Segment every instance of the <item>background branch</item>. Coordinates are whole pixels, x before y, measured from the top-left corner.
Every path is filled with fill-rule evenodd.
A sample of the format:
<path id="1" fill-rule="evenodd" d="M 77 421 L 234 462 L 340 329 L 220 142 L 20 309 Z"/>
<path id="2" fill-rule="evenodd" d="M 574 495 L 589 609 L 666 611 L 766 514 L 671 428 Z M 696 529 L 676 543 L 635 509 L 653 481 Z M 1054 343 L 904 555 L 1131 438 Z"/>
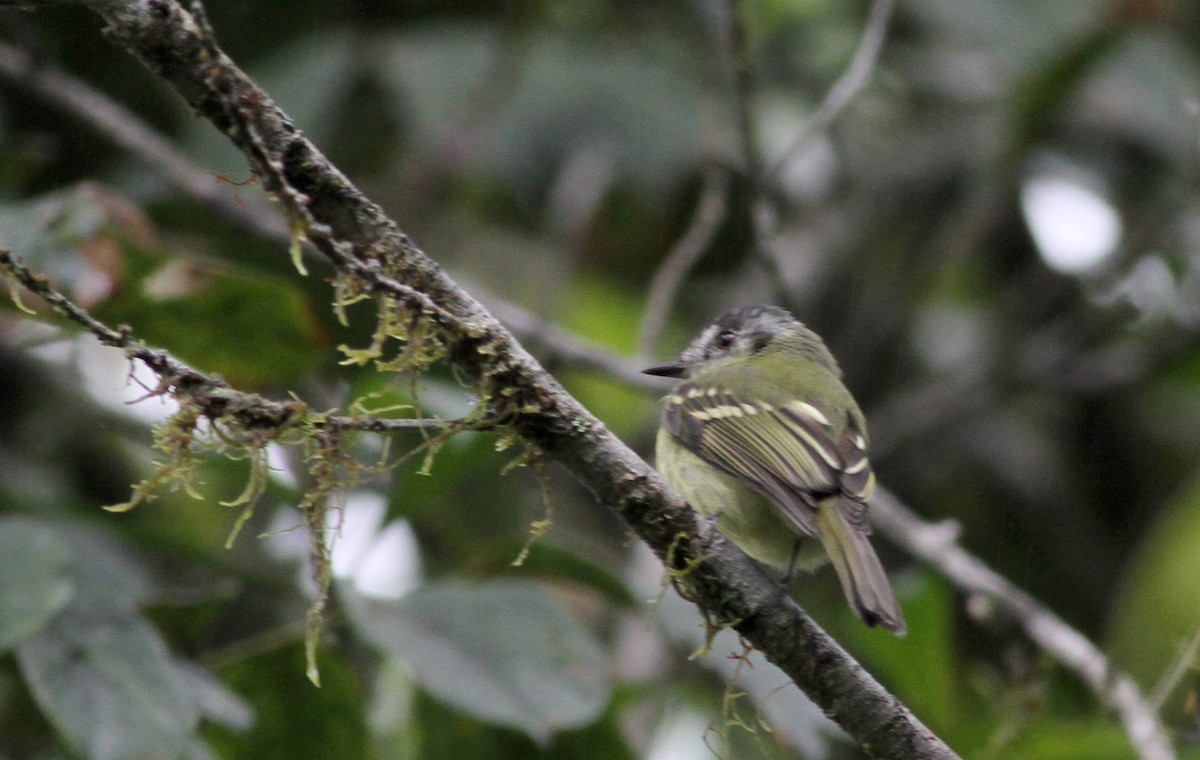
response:
<path id="1" fill-rule="evenodd" d="M 807 124 L 794 136 L 785 149 L 768 169 L 767 176 L 774 181 L 783 169 L 793 159 L 816 137 L 826 131 L 870 80 L 884 42 L 895 5 L 895 0 L 874 0 L 858 46 L 847 68 L 828 92 Z"/>
<path id="2" fill-rule="evenodd" d="M 239 227 L 269 239 L 288 239 L 290 235 L 285 221 L 279 214 L 267 208 L 235 199 L 229 191 L 229 184 L 196 166 L 175 145 L 149 126 L 135 114 L 90 86 L 46 61 L 37 60 L 28 52 L 0 42 L 0 77 L 16 87 L 23 89 L 86 124 L 96 132 L 139 159 L 175 189 Z"/>
<path id="3" fill-rule="evenodd" d="M 642 320 L 638 342 L 638 356 L 644 359 L 652 359 L 679 289 L 687 276 L 711 242 L 727 213 L 728 178 L 722 170 L 711 167 L 704 175 L 700 198 L 689 226 L 660 265 L 649 287 L 646 310 Z"/>

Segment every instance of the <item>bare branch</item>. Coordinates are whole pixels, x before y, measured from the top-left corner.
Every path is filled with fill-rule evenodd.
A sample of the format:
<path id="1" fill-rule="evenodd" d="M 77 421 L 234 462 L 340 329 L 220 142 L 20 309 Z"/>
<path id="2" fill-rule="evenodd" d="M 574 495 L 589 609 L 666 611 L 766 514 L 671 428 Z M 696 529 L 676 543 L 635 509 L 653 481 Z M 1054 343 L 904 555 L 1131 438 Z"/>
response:
<path id="1" fill-rule="evenodd" d="M 1156 711 L 1160 711 L 1187 673 L 1193 669 L 1200 653 L 1200 628 L 1197 628 L 1182 651 L 1162 677 L 1151 694 L 1151 703 Z"/>
<path id="2" fill-rule="evenodd" d="M 1032 641 L 1087 684 L 1102 702 L 1117 712 L 1133 747 L 1142 760 L 1173 760 L 1175 755 L 1166 732 L 1152 705 L 1146 701 L 1130 676 L 1113 670 L 1108 660 L 1092 642 L 1035 599 L 957 545 L 957 528 L 952 524 L 933 525 L 923 522 L 888 491 L 879 488 L 873 506 L 873 521 L 890 539 L 945 577 L 965 593 L 985 598 L 1016 619 Z"/>
<path id="3" fill-rule="evenodd" d="M 895 5 L 895 0 L 874 0 L 857 49 L 848 67 L 830 90 L 810 120 L 793 138 L 787 147 L 768 170 L 768 177 L 776 178 L 784 167 L 816 137 L 825 131 L 869 81 L 883 44 Z"/>
<path id="4" fill-rule="evenodd" d="M 251 205 L 236 200 L 228 191 L 229 186 L 193 164 L 179 149 L 130 111 L 80 80 L 44 61 L 36 61 L 28 52 L 0 43 L 0 78 L 30 92 L 64 112 L 92 127 L 95 131 L 140 160 L 183 194 L 242 228 L 270 239 L 289 239 L 287 224 L 276 211 L 255 204 Z"/>
<path id="5" fill-rule="evenodd" d="M 680 285 L 707 247 L 726 216 L 727 208 L 728 178 L 722 170 L 714 168 L 705 173 L 701 195 L 693 217 L 686 231 L 666 257 L 656 273 L 649 287 L 646 311 L 642 321 L 638 343 L 638 353 L 641 358 L 649 358 L 653 356 Z"/>
<path id="6" fill-rule="evenodd" d="M 751 248 L 755 259 L 764 266 L 774 289 L 776 300 L 785 301 L 786 285 L 780 262 L 771 249 L 776 233 L 778 211 L 768 192 L 759 142 L 756 96 L 757 84 L 753 62 L 754 58 L 744 16 L 746 4 L 740 0 L 727 0 L 728 28 L 725 44 L 732 68 L 737 133 L 741 158 L 741 167 L 749 186 L 747 202 L 752 233 Z"/>

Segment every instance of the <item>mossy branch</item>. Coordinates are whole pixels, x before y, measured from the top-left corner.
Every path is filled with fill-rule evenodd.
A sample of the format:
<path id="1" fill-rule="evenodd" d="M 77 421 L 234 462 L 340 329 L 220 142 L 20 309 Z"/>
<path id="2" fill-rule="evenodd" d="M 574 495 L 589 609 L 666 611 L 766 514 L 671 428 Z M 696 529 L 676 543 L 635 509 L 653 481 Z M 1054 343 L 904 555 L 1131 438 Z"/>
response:
<path id="1" fill-rule="evenodd" d="M 266 190 L 280 202 L 297 237 L 304 237 L 338 270 L 340 291 L 349 299 L 364 294 L 386 297 L 402 313 L 417 320 L 425 338 L 478 395 L 487 419 L 506 425 L 530 447 L 561 462 L 665 561 L 674 543 L 673 568 L 696 566 L 685 577 L 688 595 L 710 619 L 735 620 L 738 632 L 777 665 L 863 747 L 878 758 L 954 758 L 955 754 L 821 630 L 755 565 L 722 538 L 701 542 L 691 511 L 665 486 L 655 472 L 562 388 L 488 311 L 456 283 L 316 149 L 273 101 L 218 48 L 200 4 L 169 0 L 87 0 L 86 4 L 107 20 L 106 35 L 142 61 L 239 147 Z M 295 402 L 274 402 L 258 407 L 221 383 L 202 393 L 205 404 L 225 396 L 244 403 L 247 413 L 296 413 Z M 165 354 L 151 352 L 140 360 L 157 362 L 173 393 L 183 392 L 188 383 L 207 382 L 188 367 L 171 367 Z M 100 339 L 130 349 L 129 335 L 120 333 Z M 705 546 L 702 557 L 692 548 Z"/>

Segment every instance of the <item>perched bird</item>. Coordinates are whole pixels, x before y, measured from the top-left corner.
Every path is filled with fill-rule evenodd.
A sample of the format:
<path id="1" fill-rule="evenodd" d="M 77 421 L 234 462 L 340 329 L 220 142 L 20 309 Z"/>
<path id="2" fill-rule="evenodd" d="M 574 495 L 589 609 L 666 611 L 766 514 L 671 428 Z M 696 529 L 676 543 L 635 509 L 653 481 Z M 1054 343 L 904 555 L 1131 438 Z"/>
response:
<path id="1" fill-rule="evenodd" d="M 901 636 L 906 632 L 904 619 L 879 560 L 868 540 L 867 512 L 876 481 L 866 454 L 867 436 L 863 414 L 842 381 L 840 368 L 820 337 L 780 307 L 758 306 L 729 311 L 710 324 L 686 347 L 678 361 L 645 369 L 645 373 L 687 380 L 665 398 L 656 448 L 657 467 L 667 482 L 701 514 L 716 517 L 717 529 L 752 558 L 777 568 L 813 570 L 829 557 L 850 606 L 868 626 L 880 625 Z"/>

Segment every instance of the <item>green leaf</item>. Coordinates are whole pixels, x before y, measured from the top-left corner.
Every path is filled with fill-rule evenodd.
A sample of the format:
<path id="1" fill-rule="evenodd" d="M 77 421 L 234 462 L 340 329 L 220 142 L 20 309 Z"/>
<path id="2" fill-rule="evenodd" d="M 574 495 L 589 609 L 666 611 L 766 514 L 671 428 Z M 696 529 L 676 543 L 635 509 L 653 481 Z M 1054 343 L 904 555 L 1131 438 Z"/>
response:
<path id="1" fill-rule="evenodd" d="M 505 580 L 480 583 L 450 582 L 423 587 L 397 602 L 382 602 L 353 597 L 347 601 L 352 617 L 368 639 L 387 652 L 405 661 L 418 681 L 437 698 L 488 721 L 519 728 L 543 743 L 556 732 L 588 724 L 600 715 L 611 693 L 605 653 L 587 630 L 539 587 L 531 583 Z"/>
<path id="2" fill-rule="evenodd" d="M 199 716 L 190 694 L 155 629 L 136 616 L 95 615 L 88 610 L 74 608 L 57 619 L 42 635 L 25 641 L 17 649 L 19 667 L 43 713 L 75 751 L 92 760 L 126 760 L 130 758 L 177 758 L 187 751 Z"/>
<path id="3" fill-rule="evenodd" d="M 317 323 L 301 288 L 286 279 L 243 270 L 216 267 L 210 268 L 148 252 L 125 248 L 126 264 L 134 273 L 133 282 L 94 309 L 96 316 L 109 322 L 130 324 L 139 338 L 152 345 L 165 347 L 186 361 L 222 376 L 236 386 L 254 388 L 272 384 L 287 384 L 311 369 L 322 359 Z"/>
<path id="4" fill-rule="evenodd" d="M 0 557 L 4 558 L 4 571 L 0 576 L 0 651 L 45 627 L 56 614 L 68 607 L 78 613 L 110 614 L 133 611 L 150 597 L 151 582 L 146 572 L 128 551 L 99 532 L 71 525 L 49 522 L 23 517 L 0 517 Z"/>
<path id="5" fill-rule="evenodd" d="M 4 558 L 4 572 L 0 574 L 0 653 L 5 651 L 42 629 L 68 604 L 75 592 L 75 586 L 70 579 L 68 567 L 70 548 L 62 535 L 46 525 L 28 520 L 0 519 L 0 557 Z"/>
<path id="6" fill-rule="evenodd" d="M 1112 655 L 1118 666 L 1128 671 L 1146 689 L 1151 689 L 1181 654 L 1200 621 L 1200 603 L 1195 580 L 1200 574 L 1200 553 L 1195 550 L 1200 544 L 1200 481 L 1195 481 L 1159 517 L 1140 545 L 1118 592 L 1110 637 Z M 1164 711 L 1164 715 L 1178 715 L 1187 689 L 1177 689 Z"/>
<path id="7" fill-rule="evenodd" d="M 639 301 L 617 284 L 604 278 L 580 276 L 571 294 L 568 312 L 563 315 L 564 327 L 574 333 L 620 352 L 632 353 L 636 341 L 641 311 Z M 564 383 L 579 400 L 619 436 L 628 438 L 645 432 L 647 424 L 656 418 L 656 399 L 642 390 L 636 390 L 590 371 L 568 369 L 560 373 Z"/>
<path id="8" fill-rule="evenodd" d="M 1133 760 L 1136 756 L 1124 731 L 1109 718 L 1099 717 L 1088 721 L 1039 721 L 1025 730 L 1019 738 L 1006 748 L 1002 756 L 1032 760 Z"/>
<path id="9" fill-rule="evenodd" d="M 421 691 L 413 701 L 409 723 L 415 738 L 407 748 L 410 754 L 383 754 L 381 760 L 393 760 L 417 758 L 424 760 L 459 760 L 463 758 L 487 758 L 491 760 L 630 760 L 637 756 L 626 746 L 617 712 L 611 710 L 597 721 L 578 729 L 560 732 L 550 742 L 539 745 L 526 734 L 514 729 L 483 722 L 471 715 L 455 710 Z"/>
<path id="10" fill-rule="evenodd" d="M 695 104 L 701 98 L 700 79 L 686 63 L 691 53 L 671 34 L 621 39 L 600 39 L 589 45 L 554 33 L 525 35 L 521 41 L 520 67 L 511 85 L 488 91 L 496 100 L 487 118 L 476 125 L 463 164 L 503 178 L 517 188 L 529 188 L 554 164 L 582 148 L 612 159 L 618 171 L 648 184 L 661 184 L 689 168 L 703 152 L 703 125 Z M 391 89 L 398 111 L 410 118 L 417 141 L 434 153 L 445 151 L 447 124 L 461 119 L 461 104 L 479 96 L 479 82 L 493 74 L 496 47 L 507 42 L 491 28 L 464 24 L 452 27 L 428 25 L 387 38 L 383 48 L 388 56 L 379 72 Z"/>
<path id="11" fill-rule="evenodd" d="M 130 202 L 102 185 L 84 184 L 18 204 L 0 205 L 0 248 L 11 249 L 35 270 L 49 274 L 58 287 L 105 321 L 130 324 L 139 340 L 169 349 L 186 361 L 222 375 L 236 386 L 251 387 L 289 383 L 318 364 L 323 357 L 321 328 L 302 288 L 291 279 L 213 266 L 173 256 L 159 247 L 150 225 Z M 231 343 L 240 348 L 230 353 Z"/>

